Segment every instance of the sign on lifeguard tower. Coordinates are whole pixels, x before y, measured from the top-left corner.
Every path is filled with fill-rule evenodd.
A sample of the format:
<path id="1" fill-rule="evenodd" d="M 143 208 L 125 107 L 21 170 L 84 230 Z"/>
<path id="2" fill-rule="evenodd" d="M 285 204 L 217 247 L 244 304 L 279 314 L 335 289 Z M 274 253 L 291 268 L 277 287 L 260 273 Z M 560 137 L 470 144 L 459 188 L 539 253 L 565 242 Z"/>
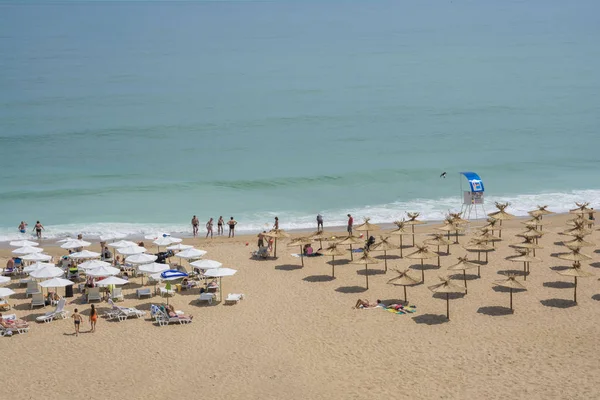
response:
<path id="1" fill-rule="evenodd" d="M 461 178 L 461 191 L 463 195 L 463 203 L 461 209 L 462 215 L 470 220 L 471 212 L 475 210 L 475 218 L 478 218 L 477 206 L 479 206 L 483 212 L 481 216 L 485 216 L 485 210 L 483 206 L 484 202 L 484 186 L 482 180 L 477 173 L 471 172 L 461 172 L 460 175 L 464 176 L 468 183 L 468 190 L 463 190 L 463 181 Z"/>

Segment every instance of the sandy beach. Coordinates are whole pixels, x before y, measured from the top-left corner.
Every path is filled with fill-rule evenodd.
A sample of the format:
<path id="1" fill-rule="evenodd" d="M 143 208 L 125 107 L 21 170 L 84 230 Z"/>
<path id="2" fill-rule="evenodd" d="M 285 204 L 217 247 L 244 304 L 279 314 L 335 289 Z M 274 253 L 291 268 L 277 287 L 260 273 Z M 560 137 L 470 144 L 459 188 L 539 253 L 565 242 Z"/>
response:
<path id="1" fill-rule="evenodd" d="M 398 315 L 381 309 L 353 310 L 357 298 L 390 302 L 403 298 L 402 288 L 385 283 L 396 275 L 392 268 L 404 269 L 413 265 L 415 278 L 420 276 L 419 261 L 398 258 L 399 250 L 389 251 L 388 272 L 384 273 L 383 263 L 369 266 L 369 291 L 365 291 L 364 267 L 340 260 L 333 280 L 327 257 L 307 258 L 302 269 L 299 258 L 290 256 L 299 250 L 280 241 L 277 258 L 262 261 L 249 258 L 256 245 L 256 236 L 207 239 L 187 239 L 183 241 L 209 252 L 204 258 L 217 260 L 239 272 L 233 277 L 223 278 L 223 293 L 244 293 L 246 298 L 236 305 L 199 305 L 198 290 L 180 292 L 169 300 L 176 308 L 194 316 L 193 324 L 159 327 L 147 318 L 115 322 L 99 319 L 96 333 L 89 333 L 87 317 L 80 336 L 75 338 L 71 318 L 38 325 L 34 319 L 52 308 L 29 310 L 29 300 L 15 282 L 7 286 L 18 292 L 9 299 L 17 316 L 31 322 L 30 333 L 0 339 L 9 399 L 111 398 L 150 399 L 178 398 L 247 399 L 588 399 L 600 397 L 599 331 L 600 313 L 600 252 L 597 247 L 582 250 L 593 258 L 582 266 L 597 276 L 579 280 L 577 306 L 573 302 L 573 279 L 559 275 L 555 270 L 570 264 L 550 255 L 569 250 L 557 243 L 569 237 L 558 235 L 572 215 L 545 216 L 547 222 L 537 255 L 544 263 L 533 264 L 524 286 L 529 290 L 514 294 L 514 314 L 508 313 L 509 292 L 492 286 L 508 270 L 522 271 L 522 265 L 504 259 L 515 251 L 507 245 L 521 241 L 513 235 L 524 228 L 520 220 L 505 221 L 502 239 L 481 270 L 481 279 L 472 270 L 468 270 L 468 295 L 450 300 L 451 321 L 447 321 L 445 297 L 434 296 L 427 286 L 440 282 L 437 275 L 449 275 L 447 268 L 468 252 L 461 247 L 481 222 L 475 223 L 441 261 L 442 268 L 426 264 L 425 283 L 408 288 L 409 303 L 417 306 L 415 314 Z M 162 303 L 161 297 L 139 300 L 134 295 L 141 282 L 137 277 L 124 287 L 125 305 L 148 311 L 151 304 Z M 71 313 L 77 306 L 86 316 L 90 308 L 77 292 L 66 307 Z M 416 243 L 421 243 L 438 225 L 416 226 Z M 52 256 L 64 255 L 66 251 L 57 247 L 45 247 Z M 6 249 L 0 251 L 2 266 L 11 252 Z M 101 315 L 109 307 L 105 301 L 98 305 Z M 595 231 L 587 240 L 597 242 L 599 233 Z M 463 274 L 450 273 L 460 285 Z M 88 249 L 99 251 L 98 242 Z M 414 249 L 404 248 L 404 256 Z"/>

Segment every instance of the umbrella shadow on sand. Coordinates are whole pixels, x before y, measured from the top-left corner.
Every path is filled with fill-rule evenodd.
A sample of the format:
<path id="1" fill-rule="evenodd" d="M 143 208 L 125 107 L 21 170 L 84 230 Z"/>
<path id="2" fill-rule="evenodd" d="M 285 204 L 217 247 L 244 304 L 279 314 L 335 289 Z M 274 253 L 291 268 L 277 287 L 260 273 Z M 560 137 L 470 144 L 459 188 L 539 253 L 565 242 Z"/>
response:
<path id="1" fill-rule="evenodd" d="M 554 271 L 562 271 L 572 268 L 568 266 L 553 266 L 549 268 Z"/>
<path id="2" fill-rule="evenodd" d="M 380 302 L 386 305 L 397 304 L 408 305 L 409 303 L 409 301 L 405 301 L 402 299 L 384 299 Z"/>
<path id="3" fill-rule="evenodd" d="M 440 314 L 425 314 L 417 316 L 416 316 L 412 318 L 415 323 L 420 324 L 434 325 L 441 324 L 449 322 L 449 319 L 447 319 L 446 315 Z"/>
<path id="4" fill-rule="evenodd" d="M 434 292 L 433 297 L 437 299 L 441 299 L 446 300 L 447 296 L 449 300 L 453 300 L 463 298 L 465 295 L 465 293 L 435 293 Z"/>
<path id="5" fill-rule="evenodd" d="M 361 269 L 356 271 L 357 275 L 365 276 L 368 273 L 369 276 L 378 275 L 382 275 L 386 273 L 385 270 L 377 269 L 368 269 L 368 271 L 364 270 L 365 269 Z"/>
<path id="6" fill-rule="evenodd" d="M 345 293 L 362 293 L 368 290 L 364 287 L 360 286 L 343 286 L 335 289 L 336 292 Z"/>
<path id="7" fill-rule="evenodd" d="M 593 300 L 600 301 L 600 294 L 596 294 L 591 297 Z"/>
<path id="8" fill-rule="evenodd" d="M 495 285 L 497 286 L 493 286 L 492 290 L 496 291 L 494 292 L 504 293 L 508 293 L 510 292 L 510 288 L 505 287 Z M 525 290 L 527 289 L 522 289 L 514 288 L 512 290 L 513 293 L 518 293 L 527 291 Z"/>
<path id="9" fill-rule="evenodd" d="M 478 275 L 476 274 L 468 274 L 464 275 L 461 273 L 457 273 L 459 274 L 454 274 L 449 276 L 450 279 L 460 280 L 463 281 L 464 279 L 469 280 L 474 280 L 479 279 Z"/>
<path id="10" fill-rule="evenodd" d="M 576 302 L 572 300 L 554 298 L 552 299 L 541 300 L 540 302 L 541 304 L 547 307 L 560 308 L 568 308 L 576 306 L 577 304 Z"/>
<path id="11" fill-rule="evenodd" d="M 510 269 L 508 270 L 501 270 L 497 271 L 497 274 L 502 275 L 524 275 L 524 274 L 523 270 L 520 270 Z"/>
<path id="12" fill-rule="evenodd" d="M 499 306 L 487 306 L 485 307 L 481 307 L 476 311 L 479 313 L 490 316 L 499 316 L 512 315 L 514 311 L 507 307 Z M 507 287 L 505 289 L 508 291 Z"/>
<path id="13" fill-rule="evenodd" d="M 350 260 L 344 259 L 335 259 L 334 261 L 330 260 L 326 261 L 326 264 L 338 266 L 341 265 L 346 265 L 350 263 Z"/>
<path id="14" fill-rule="evenodd" d="M 600 262 L 597 262 L 589 264 L 590 266 L 591 267 L 596 268 L 600 268 Z"/>
<path id="15" fill-rule="evenodd" d="M 576 285 L 572 282 L 558 281 L 555 281 L 551 282 L 544 282 L 543 285 L 545 287 L 557 289 L 561 289 L 574 288 L 575 286 Z"/>
<path id="16" fill-rule="evenodd" d="M 276 271 L 277 270 L 286 271 L 292 271 L 304 268 L 300 265 L 292 264 L 283 264 L 285 265 L 281 265 L 275 266 Z"/>
<path id="17" fill-rule="evenodd" d="M 316 283 L 321 282 L 329 282 L 335 280 L 335 278 L 330 275 L 311 275 L 313 276 L 308 276 L 302 279 L 305 280 L 303 281 Z"/>

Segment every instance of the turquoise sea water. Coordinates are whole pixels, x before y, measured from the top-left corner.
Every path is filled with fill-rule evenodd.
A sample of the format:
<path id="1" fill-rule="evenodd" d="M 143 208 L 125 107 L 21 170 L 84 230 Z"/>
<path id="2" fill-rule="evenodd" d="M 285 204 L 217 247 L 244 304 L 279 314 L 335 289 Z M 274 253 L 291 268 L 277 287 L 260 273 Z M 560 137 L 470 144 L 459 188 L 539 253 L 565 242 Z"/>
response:
<path id="1" fill-rule="evenodd" d="M 114 232 L 185 231 L 193 213 L 203 219 L 234 216 L 242 230 L 258 229 L 278 214 L 285 229 L 312 226 L 316 212 L 323 212 L 327 223 L 343 223 L 349 211 L 357 217 L 370 216 L 377 222 L 390 222 L 408 211 L 421 211 L 425 219 L 440 219 L 447 210 L 460 208 L 459 171 L 474 170 L 484 179 L 488 204 L 495 199 L 511 200 L 517 215 L 542 202 L 558 212 L 570 208 L 575 200 L 599 201 L 600 87 L 600 2 L 592 0 L 474 1 L 295 1 L 170 1 L 0 2 L 0 241 L 17 236 L 16 227 L 21 220 L 45 223 L 49 238 L 82 231 L 89 235 Z M 439 179 L 440 172 L 448 171 L 448 179 Z"/>

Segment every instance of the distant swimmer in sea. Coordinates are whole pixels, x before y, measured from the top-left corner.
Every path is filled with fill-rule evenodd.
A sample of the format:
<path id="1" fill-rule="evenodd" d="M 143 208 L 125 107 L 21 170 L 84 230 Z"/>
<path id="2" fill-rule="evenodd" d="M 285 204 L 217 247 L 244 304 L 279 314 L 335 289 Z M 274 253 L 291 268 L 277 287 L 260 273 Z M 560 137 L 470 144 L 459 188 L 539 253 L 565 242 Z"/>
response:
<path id="1" fill-rule="evenodd" d="M 22 221 L 21 222 L 18 227 L 20 233 L 26 233 L 26 227 L 29 225 L 26 222 Z"/>
<path id="2" fill-rule="evenodd" d="M 440 178 L 446 178 L 446 174 L 448 173 L 444 172 L 440 175 Z"/>

